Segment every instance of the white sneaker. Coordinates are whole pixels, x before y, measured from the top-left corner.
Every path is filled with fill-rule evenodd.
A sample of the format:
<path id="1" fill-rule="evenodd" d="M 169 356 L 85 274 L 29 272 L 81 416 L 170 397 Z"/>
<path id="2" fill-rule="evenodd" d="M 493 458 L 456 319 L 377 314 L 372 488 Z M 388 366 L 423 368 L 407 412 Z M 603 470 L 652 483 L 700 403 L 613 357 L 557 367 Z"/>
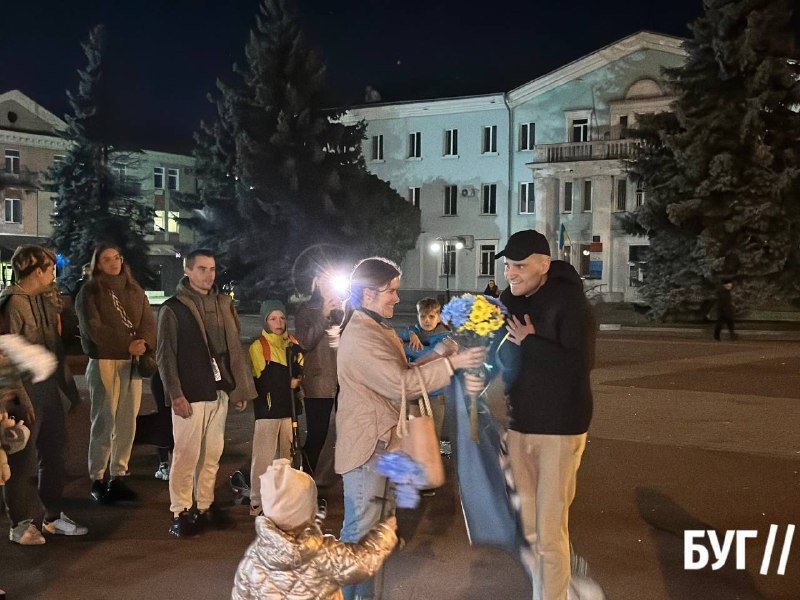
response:
<path id="1" fill-rule="evenodd" d="M 18 523 L 16 527 L 11 527 L 9 534 L 9 540 L 22 545 L 39 545 L 47 543 L 45 539 L 30 519 Z"/>
<path id="2" fill-rule="evenodd" d="M 250 508 L 250 516 L 256 517 L 262 514 L 262 510 L 260 505 L 252 505 L 251 503 Z"/>
<path id="3" fill-rule="evenodd" d="M 88 534 L 88 528 L 77 524 L 62 512 L 60 514 L 60 518 L 50 522 L 43 522 L 42 530 L 50 534 L 58 535 L 77 536 Z"/>
<path id="4" fill-rule="evenodd" d="M 165 480 L 163 481 L 168 481 L 170 476 L 170 467 L 169 463 L 165 462 L 161 462 L 157 470 L 154 475 L 156 479 Z"/>

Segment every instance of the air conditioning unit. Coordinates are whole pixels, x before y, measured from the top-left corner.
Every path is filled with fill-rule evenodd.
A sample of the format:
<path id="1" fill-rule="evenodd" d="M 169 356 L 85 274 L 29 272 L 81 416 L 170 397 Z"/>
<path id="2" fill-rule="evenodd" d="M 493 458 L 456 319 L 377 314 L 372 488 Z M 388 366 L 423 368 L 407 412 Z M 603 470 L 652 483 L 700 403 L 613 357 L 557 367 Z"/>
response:
<path id="1" fill-rule="evenodd" d="M 156 188 L 154 191 L 154 195 L 159 196 L 163 196 L 164 194 L 164 189 L 162 188 Z"/>
<path id="2" fill-rule="evenodd" d="M 474 248 L 474 235 L 464 235 L 462 236 L 458 236 L 458 239 L 461 240 L 464 245 L 464 249 L 471 250 Z"/>
<path id="3" fill-rule="evenodd" d="M 476 189 L 473 187 L 466 186 L 462 188 L 461 192 L 461 196 L 466 198 L 467 197 L 475 197 L 476 195 Z"/>

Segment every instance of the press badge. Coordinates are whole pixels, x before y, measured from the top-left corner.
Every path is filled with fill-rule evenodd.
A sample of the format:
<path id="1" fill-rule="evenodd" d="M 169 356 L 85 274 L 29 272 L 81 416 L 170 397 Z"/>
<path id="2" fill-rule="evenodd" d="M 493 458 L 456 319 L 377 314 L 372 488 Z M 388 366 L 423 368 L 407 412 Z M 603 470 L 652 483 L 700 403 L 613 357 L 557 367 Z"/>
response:
<path id="1" fill-rule="evenodd" d="M 222 378 L 220 370 L 216 361 L 212 356 L 211 360 L 211 364 L 215 382 L 218 382 L 222 380 Z"/>

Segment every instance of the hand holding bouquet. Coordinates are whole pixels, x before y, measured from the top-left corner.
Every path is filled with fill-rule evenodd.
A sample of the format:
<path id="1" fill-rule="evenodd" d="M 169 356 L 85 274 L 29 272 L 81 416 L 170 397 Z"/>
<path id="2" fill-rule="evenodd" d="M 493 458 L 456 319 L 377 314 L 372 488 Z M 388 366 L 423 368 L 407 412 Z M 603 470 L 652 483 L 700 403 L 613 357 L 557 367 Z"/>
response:
<path id="1" fill-rule="evenodd" d="M 441 320 L 450 326 L 456 334 L 460 345 L 468 347 L 488 347 L 497 331 L 503 327 L 507 313 L 507 309 L 498 299 L 483 295 L 464 294 L 451 299 L 443 309 L 441 315 Z M 471 401 L 471 418 L 473 430 L 473 439 L 477 441 L 477 399 L 482 391 L 485 378 L 485 370 L 484 366 L 464 369 L 465 377 L 465 386 Z"/>

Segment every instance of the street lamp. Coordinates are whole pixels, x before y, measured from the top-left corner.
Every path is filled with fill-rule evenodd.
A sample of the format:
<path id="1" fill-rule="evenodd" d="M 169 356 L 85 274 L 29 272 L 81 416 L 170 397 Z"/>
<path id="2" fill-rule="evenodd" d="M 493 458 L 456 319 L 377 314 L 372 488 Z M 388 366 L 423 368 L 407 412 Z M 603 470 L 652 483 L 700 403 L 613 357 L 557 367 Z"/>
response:
<path id="1" fill-rule="evenodd" d="M 460 238 L 446 238 L 438 237 L 431 243 L 430 248 L 432 252 L 441 252 L 441 259 L 442 269 L 446 278 L 446 300 L 450 301 L 450 287 L 449 280 L 451 269 L 453 270 L 453 274 L 455 274 L 455 251 L 464 248 L 464 241 Z"/>

